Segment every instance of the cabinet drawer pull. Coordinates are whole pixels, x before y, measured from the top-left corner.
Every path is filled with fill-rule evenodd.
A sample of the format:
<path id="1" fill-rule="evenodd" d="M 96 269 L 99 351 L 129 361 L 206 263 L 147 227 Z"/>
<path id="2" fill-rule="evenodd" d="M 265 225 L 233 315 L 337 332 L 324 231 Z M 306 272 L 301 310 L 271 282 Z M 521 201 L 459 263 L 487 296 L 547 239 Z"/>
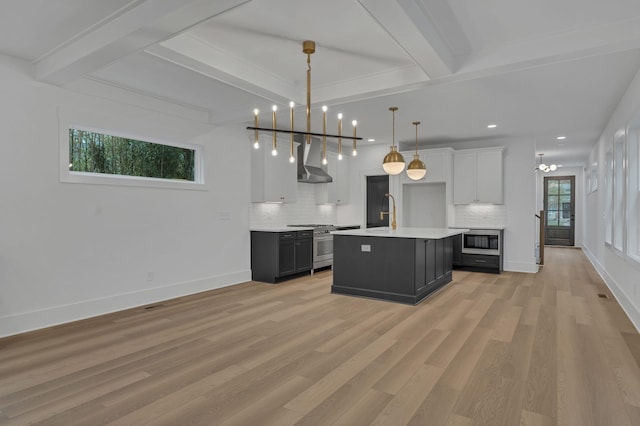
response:
<path id="1" fill-rule="evenodd" d="M 477 263 L 486 263 L 486 261 L 484 260 L 475 259 L 474 261 Z"/>

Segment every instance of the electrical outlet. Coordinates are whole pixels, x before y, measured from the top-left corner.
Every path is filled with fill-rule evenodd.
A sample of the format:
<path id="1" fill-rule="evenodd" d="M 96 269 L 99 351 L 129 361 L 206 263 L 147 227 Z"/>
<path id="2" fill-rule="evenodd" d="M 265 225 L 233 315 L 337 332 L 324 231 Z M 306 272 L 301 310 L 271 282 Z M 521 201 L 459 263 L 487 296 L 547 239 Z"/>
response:
<path id="1" fill-rule="evenodd" d="M 150 271 L 148 272 L 147 273 L 147 279 L 145 280 L 149 281 L 153 281 L 154 277 L 154 272 Z"/>

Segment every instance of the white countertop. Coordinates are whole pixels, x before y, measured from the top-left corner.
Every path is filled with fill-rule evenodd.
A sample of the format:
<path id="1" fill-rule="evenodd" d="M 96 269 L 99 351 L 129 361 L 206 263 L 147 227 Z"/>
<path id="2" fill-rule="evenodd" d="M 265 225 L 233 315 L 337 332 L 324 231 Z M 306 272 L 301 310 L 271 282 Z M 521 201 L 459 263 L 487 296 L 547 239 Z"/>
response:
<path id="1" fill-rule="evenodd" d="M 377 237 L 413 238 L 430 239 L 440 239 L 459 234 L 470 230 L 465 228 L 459 228 L 455 229 L 451 228 L 410 228 L 402 227 L 394 231 L 386 227 L 381 228 L 358 229 L 338 231 L 331 232 L 331 234 L 336 235 L 368 236 Z"/>
<path id="2" fill-rule="evenodd" d="M 281 226 L 279 227 L 251 227 L 249 231 L 268 232 L 285 232 L 304 231 L 313 230 L 313 227 L 295 227 Z"/>

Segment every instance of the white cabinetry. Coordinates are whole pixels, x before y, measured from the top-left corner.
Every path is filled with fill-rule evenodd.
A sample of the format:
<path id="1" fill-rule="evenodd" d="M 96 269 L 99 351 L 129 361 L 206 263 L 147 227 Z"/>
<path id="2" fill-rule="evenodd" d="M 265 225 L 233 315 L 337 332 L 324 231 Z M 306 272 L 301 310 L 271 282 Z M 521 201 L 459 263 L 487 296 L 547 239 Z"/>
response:
<path id="1" fill-rule="evenodd" d="M 454 204 L 486 203 L 503 204 L 503 147 L 495 148 L 460 150 L 454 151 Z"/>
<path id="2" fill-rule="evenodd" d="M 418 154 L 420 158 L 425 164 L 427 171 L 426 175 L 422 179 L 415 181 L 410 179 L 405 170 L 401 175 L 402 184 L 422 183 L 441 182 L 447 182 L 447 174 L 451 167 L 453 150 L 450 148 L 444 148 L 442 149 L 435 149 L 419 150 Z M 415 151 L 403 152 L 402 153 L 407 165 L 413 160 Z"/>
<path id="3" fill-rule="evenodd" d="M 296 202 L 297 175 L 297 162 L 290 163 L 289 159 L 289 139 L 277 138 L 278 152 L 278 156 L 271 156 L 272 144 L 272 136 L 260 135 L 260 149 L 251 148 L 251 202 Z"/>
<path id="4" fill-rule="evenodd" d="M 335 205 L 347 204 L 349 200 L 349 159 L 345 155 L 342 160 L 338 160 L 336 153 L 328 152 L 327 157 L 328 162 L 327 166 L 327 173 L 333 178 L 333 182 L 329 183 L 316 184 L 316 204 L 337 204 Z"/>

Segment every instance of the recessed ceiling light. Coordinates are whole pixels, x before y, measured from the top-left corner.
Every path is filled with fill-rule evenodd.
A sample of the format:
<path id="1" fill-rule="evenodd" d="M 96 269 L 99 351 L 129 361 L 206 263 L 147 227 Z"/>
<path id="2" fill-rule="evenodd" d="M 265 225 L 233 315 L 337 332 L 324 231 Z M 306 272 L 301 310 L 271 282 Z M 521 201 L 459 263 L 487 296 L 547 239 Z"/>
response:
<path id="1" fill-rule="evenodd" d="M 491 124 L 487 125 L 487 128 L 491 128 L 490 129 L 498 127 L 497 126 L 497 124 Z"/>
<path id="2" fill-rule="evenodd" d="M 375 139 L 374 138 L 370 138 L 369 137 L 368 142 L 375 142 Z"/>
<path id="3" fill-rule="evenodd" d="M 566 138 L 566 136 L 557 136 L 556 139 L 559 140 L 565 140 Z"/>

